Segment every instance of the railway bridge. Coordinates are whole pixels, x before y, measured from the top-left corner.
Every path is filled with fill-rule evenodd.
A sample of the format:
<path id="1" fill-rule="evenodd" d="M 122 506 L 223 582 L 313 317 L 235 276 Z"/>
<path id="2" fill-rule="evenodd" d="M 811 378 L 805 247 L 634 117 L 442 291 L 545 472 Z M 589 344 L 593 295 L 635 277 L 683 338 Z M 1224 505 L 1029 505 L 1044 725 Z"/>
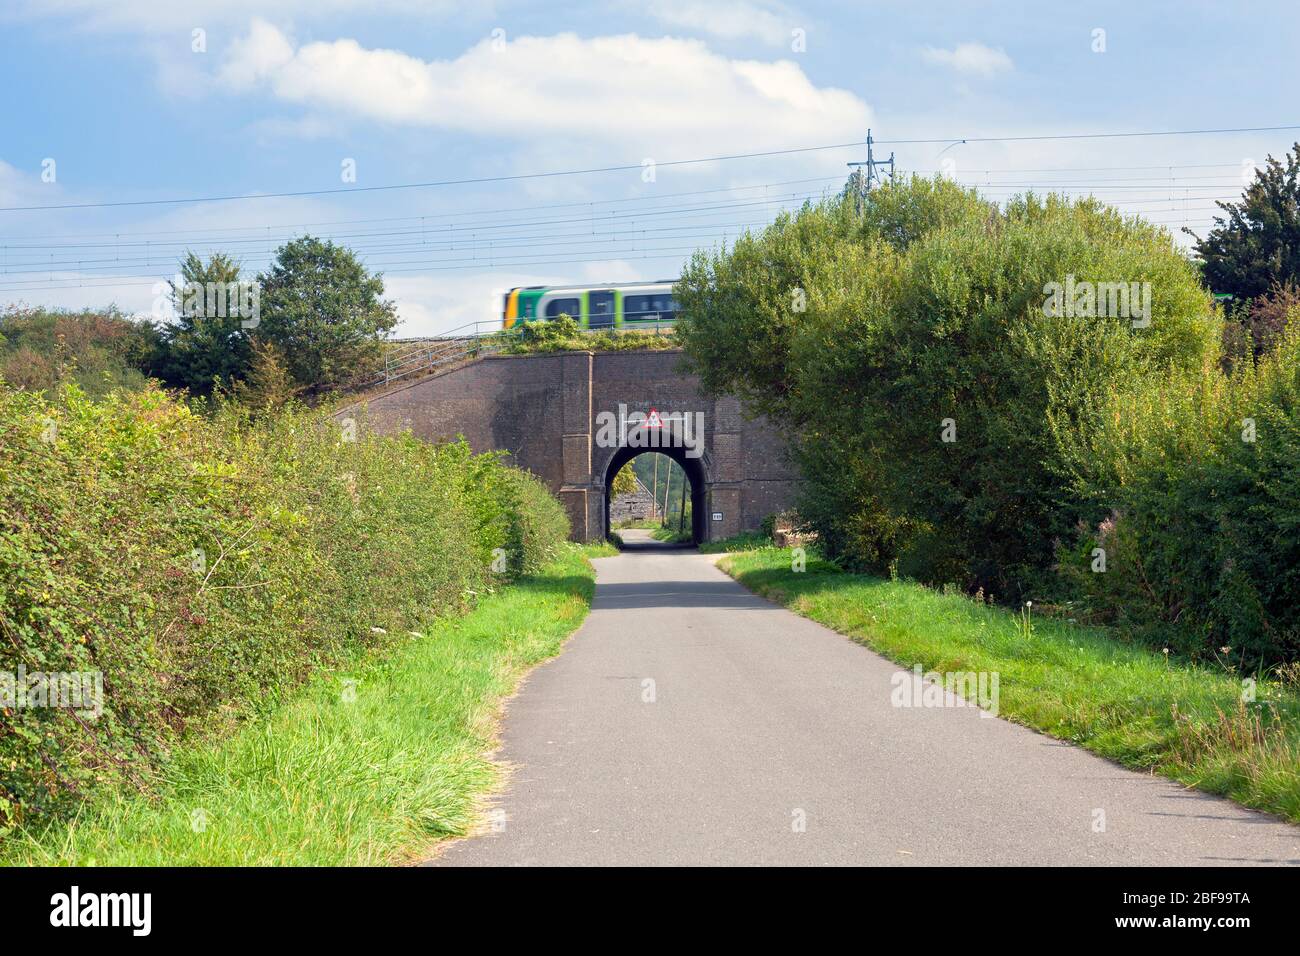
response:
<path id="1" fill-rule="evenodd" d="M 760 527 L 764 517 L 792 506 L 797 476 L 784 457 L 785 443 L 770 422 L 748 415 L 736 398 L 705 396 L 694 376 L 682 372 L 680 350 L 613 352 L 588 351 L 489 356 L 395 388 L 339 415 L 354 415 L 380 432 L 407 429 L 426 441 L 444 441 L 462 434 L 476 452 L 499 450 L 510 453 L 514 463 L 540 477 L 566 506 L 576 541 L 600 540 L 609 532 L 609 490 L 615 474 L 628 461 L 642 453 L 659 451 L 681 464 L 690 480 L 694 540 L 710 541 Z"/>

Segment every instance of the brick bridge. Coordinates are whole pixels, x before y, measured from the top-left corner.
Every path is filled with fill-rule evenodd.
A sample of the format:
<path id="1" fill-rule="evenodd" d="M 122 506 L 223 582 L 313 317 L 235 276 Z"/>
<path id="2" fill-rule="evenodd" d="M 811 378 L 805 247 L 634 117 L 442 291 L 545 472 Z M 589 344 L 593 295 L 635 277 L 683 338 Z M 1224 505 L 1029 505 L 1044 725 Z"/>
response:
<path id="1" fill-rule="evenodd" d="M 567 507 L 576 541 L 600 540 L 609 529 L 609 488 L 618 469 L 640 453 L 658 450 L 681 464 L 690 479 L 695 540 L 707 541 L 758 528 L 765 516 L 792 506 L 796 475 L 784 459 L 782 442 L 770 423 L 747 416 L 736 398 L 704 396 L 695 377 L 680 372 L 681 352 L 673 351 L 579 352 L 489 357 L 409 384 L 366 402 L 365 408 L 348 411 L 381 432 L 409 428 L 417 437 L 436 442 L 463 435 L 475 451 L 502 450 L 510 453 L 515 464 L 539 476 Z M 663 427 L 646 427 L 643 420 L 653 409 L 659 413 Z"/>

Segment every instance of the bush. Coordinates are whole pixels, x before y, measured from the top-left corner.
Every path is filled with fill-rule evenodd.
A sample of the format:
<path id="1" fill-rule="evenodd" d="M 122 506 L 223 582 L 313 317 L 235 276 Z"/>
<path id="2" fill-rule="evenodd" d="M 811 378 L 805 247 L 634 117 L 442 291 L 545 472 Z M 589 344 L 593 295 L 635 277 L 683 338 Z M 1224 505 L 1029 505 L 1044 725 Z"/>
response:
<path id="1" fill-rule="evenodd" d="M 678 334 L 707 388 L 733 392 L 786 426 L 804 482 L 798 509 L 828 555 L 852 568 L 882 572 L 897 561 L 899 572 L 934 585 L 953 582 L 1012 600 L 1051 583 L 1055 540 L 1068 536 L 1093 505 L 1072 494 L 1066 435 L 1093 427 L 1098 408 L 1121 383 L 1170 368 L 1198 367 L 1218 346 L 1209 300 L 1168 234 L 1089 201 L 1025 197 L 1000 210 L 950 183 L 913 180 L 871 191 L 860 214 L 852 201 L 835 200 L 809 208 L 719 253 L 696 256 L 677 292 L 686 317 Z M 1075 281 L 1152 283 L 1152 312 L 1148 327 L 1135 328 L 1121 316 L 1049 316 L 1044 309 L 1048 283 Z"/>
<path id="2" fill-rule="evenodd" d="M 1248 357 L 1254 361 L 1273 349 L 1294 314 L 1300 313 L 1300 286 L 1293 284 L 1277 284 L 1267 294 L 1246 302 L 1231 315 L 1224 328 L 1224 365 L 1230 368 Z"/>
<path id="3" fill-rule="evenodd" d="M 407 436 L 381 437 L 361 428 L 353 437 L 336 423 L 297 407 L 254 419 L 235 406 L 217 407 L 205 415 L 154 389 L 92 401 L 72 386 L 57 401 L 0 386 L 0 672 L 103 672 L 103 714 L 95 721 L 62 707 L 0 709 L 0 828 L 17 821 L 37 822 L 69 809 L 96 789 L 117 783 L 146 788 L 182 735 L 216 733 L 274 703 L 312 671 L 392 641 L 440 616 L 458 613 L 501 578 L 492 565 L 505 553 L 505 577 L 528 573 L 552 555 L 569 530 L 563 511 L 536 480 L 457 443 L 436 447 Z"/>
<path id="4" fill-rule="evenodd" d="M 654 331 L 629 328 L 592 331 L 584 331 L 575 319 L 564 313 L 552 319 L 525 321 L 513 329 L 499 333 L 495 340 L 503 344 L 505 354 L 522 354 L 573 351 L 610 351 L 663 350 L 677 348 L 671 326 Z"/>
<path id="5" fill-rule="evenodd" d="M 158 372 L 165 348 L 159 329 L 149 322 L 127 318 L 115 310 L 73 312 L 11 306 L 0 310 L 0 379 L 29 390 L 53 392 L 65 381 L 74 381 L 91 396 L 102 396 L 117 388 L 138 389 L 147 386 L 147 375 Z"/>
<path id="6" fill-rule="evenodd" d="M 1226 377 L 1213 366 L 1176 378 L 1148 377 L 1114 398 L 1101 430 L 1089 441 L 1088 468 L 1079 469 L 1080 492 L 1108 504 L 1112 512 L 1099 524 L 1088 526 L 1061 564 L 1077 583 L 1090 609 L 1102 619 L 1121 623 L 1147 639 L 1199 658 L 1229 658 L 1248 669 L 1300 657 L 1300 323 L 1292 322 L 1272 352 Z M 1095 571 L 1096 549 L 1104 550 L 1105 573 Z"/>

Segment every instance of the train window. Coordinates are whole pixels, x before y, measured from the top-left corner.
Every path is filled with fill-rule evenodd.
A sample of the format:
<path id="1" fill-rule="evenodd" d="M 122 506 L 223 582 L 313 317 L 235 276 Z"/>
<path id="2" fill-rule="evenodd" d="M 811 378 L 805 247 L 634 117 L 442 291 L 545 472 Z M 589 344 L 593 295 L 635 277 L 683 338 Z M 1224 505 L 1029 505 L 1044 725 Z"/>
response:
<path id="1" fill-rule="evenodd" d="M 557 318 L 561 313 L 576 319 L 581 318 L 581 307 L 579 298 L 562 298 L 552 300 L 547 303 L 545 311 L 547 320 Z"/>
<path id="2" fill-rule="evenodd" d="M 675 320 L 676 302 L 671 294 L 663 293 L 648 294 L 624 295 L 624 313 L 625 321 L 637 321 L 670 322 Z"/>
<path id="3" fill-rule="evenodd" d="M 588 294 L 587 302 L 589 313 L 587 321 L 587 328 L 602 328 L 612 326 L 615 320 L 615 293 L 611 290 L 591 290 Z"/>

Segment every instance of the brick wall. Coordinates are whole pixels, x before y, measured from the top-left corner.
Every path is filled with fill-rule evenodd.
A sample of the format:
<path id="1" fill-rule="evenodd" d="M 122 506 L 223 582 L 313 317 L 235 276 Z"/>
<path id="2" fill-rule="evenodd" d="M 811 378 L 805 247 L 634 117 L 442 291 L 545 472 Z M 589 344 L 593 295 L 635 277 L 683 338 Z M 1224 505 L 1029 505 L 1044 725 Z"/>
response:
<path id="1" fill-rule="evenodd" d="M 359 407 L 338 413 L 338 418 L 353 416 L 384 432 L 409 428 L 417 437 L 440 442 L 463 434 L 475 451 L 495 449 L 509 452 L 515 463 L 541 477 L 567 507 L 577 540 L 596 540 L 604 534 L 606 472 L 618 448 L 602 446 L 598 425 L 600 412 L 686 414 L 703 416 L 702 464 L 709 515 L 720 512 L 723 520 L 707 522 L 705 535 L 712 539 L 759 527 L 764 516 L 792 506 L 797 478 L 784 457 L 784 442 L 770 422 L 750 418 L 734 397 L 710 398 L 701 393 L 697 380 L 680 369 L 680 351 L 632 351 L 604 353 L 573 353 L 495 356 L 400 387 Z"/>

